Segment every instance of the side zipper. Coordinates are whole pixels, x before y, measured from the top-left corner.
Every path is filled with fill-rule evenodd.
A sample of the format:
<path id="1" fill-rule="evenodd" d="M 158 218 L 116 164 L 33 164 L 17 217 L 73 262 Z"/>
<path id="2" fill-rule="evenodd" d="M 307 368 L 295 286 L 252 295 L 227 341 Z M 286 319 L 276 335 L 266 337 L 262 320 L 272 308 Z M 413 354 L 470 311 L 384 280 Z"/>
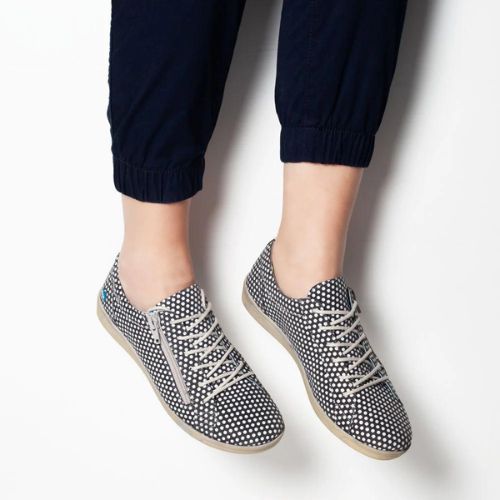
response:
<path id="1" fill-rule="evenodd" d="M 175 382 L 178 391 L 184 404 L 190 404 L 191 402 L 190 396 L 181 372 L 174 355 L 166 339 L 162 329 L 159 317 L 157 312 L 152 312 L 147 315 L 148 321 L 153 339 L 158 344 L 159 344 L 169 366 Z"/>

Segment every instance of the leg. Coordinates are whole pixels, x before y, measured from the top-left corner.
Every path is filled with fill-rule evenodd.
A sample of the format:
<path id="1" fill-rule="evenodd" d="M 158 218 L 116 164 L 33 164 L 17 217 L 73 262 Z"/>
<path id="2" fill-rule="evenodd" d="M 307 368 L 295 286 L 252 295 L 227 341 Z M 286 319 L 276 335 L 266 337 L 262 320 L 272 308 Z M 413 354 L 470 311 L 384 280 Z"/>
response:
<path id="1" fill-rule="evenodd" d="M 273 248 L 273 259 L 276 276 L 281 289 L 289 296 L 296 298 L 304 297 L 312 286 L 319 282 L 341 275 L 344 255 L 348 224 L 362 174 L 362 169 L 353 167 L 316 164 L 291 163 L 286 165 L 284 171 L 284 189 L 282 219 L 277 238 Z"/>
<path id="2" fill-rule="evenodd" d="M 215 448 L 240 453 L 254 453 L 273 447 L 283 435 L 284 425 L 278 409 L 241 355 L 225 336 L 204 291 L 194 280 L 188 242 L 189 200 L 201 187 L 205 150 L 215 124 L 243 6 L 243 0 L 115 0 L 113 4 L 110 68 L 110 97 L 109 116 L 112 130 L 115 186 L 123 195 L 125 230 L 123 246 L 100 290 L 97 306 L 97 314 L 102 324 L 145 372 L 166 411 L 190 435 Z"/>
<path id="3" fill-rule="evenodd" d="M 152 202 L 174 202 L 189 198 L 201 189 L 204 166 L 204 154 L 216 122 L 244 4 L 244 0 L 121 0 L 113 2 L 109 77 L 110 91 L 108 114 L 111 126 L 115 186 L 120 192 L 138 200 Z"/>
<path id="4" fill-rule="evenodd" d="M 188 240 L 189 198 L 201 189 L 205 151 L 216 121 L 244 4 L 243 0 L 170 0 L 161 2 L 149 0 L 121 0 L 113 2 L 109 77 L 110 95 L 108 114 L 111 125 L 115 188 L 123 194 L 125 234 L 119 261 L 120 274 L 124 288 L 131 301 L 140 309 L 146 309 L 164 297 L 189 285 L 194 279 Z"/>
<path id="5" fill-rule="evenodd" d="M 303 297 L 315 283 L 341 274 L 348 224 L 361 177 L 361 167 L 368 166 L 373 150 L 375 134 L 381 121 L 395 67 L 406 3 L 402 0 L 354 0 L 349 2 L 326 0 L 307 2 L 300 0 L 285 0 L 280 35 L 276 89 L 276 104 L 282 126 L 281 141 L 281 158 L 285 162 L 283 216 L 273 253 L 277 278 L 285 293 L 293 297 Z"/>
<path id="6" fill-rule="evenodd" d="M 142 202 L 124 195 L 123 200 L 124 226 L 124 238 L 119 258 L 119 271 L 121 282 L 129 300 L 139 309 L 144 310 L 160 301 L 161 299 L 187 287 L 194 282 L 194 274 L 190 254 L 188 235 L 188 221 L 190 200 L 166 204 Z"/>
<path id="7" fill-rule="evenodd" d="M 403 405 L 396 393 L 380 360 L 373 351 L 361 324 L 360 311 L 355 295 L 341 275 L 346 234 L 363 167 L 368 165 L 373 150 L 374 136 L 380 122 L 395 64 L 405 5 L 403 0 L 285 0 L 278 53 L 278 70 L 276 90 L 277 109 L 282 125 L 281 158 L 285 162 L 283 216 L 277 239 L 268 244 L 247 276 L 243 290 L 243 302 L 251 315 L 286 347 L 300 367 L 313 408 L 327 428 L 355 450 L 377 459 L 393 459 L 404 453 L 411 445 L 411 426 Z"/>

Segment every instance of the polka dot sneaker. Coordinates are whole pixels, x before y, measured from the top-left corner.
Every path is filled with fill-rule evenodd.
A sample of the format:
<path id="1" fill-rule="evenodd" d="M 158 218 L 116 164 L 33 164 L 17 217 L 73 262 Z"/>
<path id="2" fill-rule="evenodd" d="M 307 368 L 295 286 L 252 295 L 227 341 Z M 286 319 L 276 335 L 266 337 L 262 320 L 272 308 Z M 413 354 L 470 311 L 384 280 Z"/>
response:
<path id="1" fill-rule="evenodd" d="M 118 276 L 118 256 L 98 296 L 97 309 L 98 318 L 109 333 L 131 356 L 145 373 L 164 408 L 177 424 L 194 437 L 206 444 L 222 450 L 241 453 L 258 452 L 272 447 L 278 442 L 284 431 L 283 420 L 275 404 L 242 357 L 225 336 L 202 289 L 195 284 L 166 298 L 146 311 L 137 310 L 127 299 Z"/>
<path id="2" fill-rule="evenodd" d="M 250 314 L 289 351 L 300 369 L 312 406 L 323 423 L 338 437 L 354 449 L 370 457 L 378 459 L 390 459 L 398 457 L 411 446 L 411 428 L 406 412 L 391 383 L 384 368 L 371 347 L 360 323 L 360 311 L 354 294 L 341 277 L 321 282 L 313 287 L 305 299 L 292 299 L 283 294 L 276 283 L 271 258 L 272 240 L 266 247 L 252 268 L 245 282 L 243 290 L 243 302 Z"/>

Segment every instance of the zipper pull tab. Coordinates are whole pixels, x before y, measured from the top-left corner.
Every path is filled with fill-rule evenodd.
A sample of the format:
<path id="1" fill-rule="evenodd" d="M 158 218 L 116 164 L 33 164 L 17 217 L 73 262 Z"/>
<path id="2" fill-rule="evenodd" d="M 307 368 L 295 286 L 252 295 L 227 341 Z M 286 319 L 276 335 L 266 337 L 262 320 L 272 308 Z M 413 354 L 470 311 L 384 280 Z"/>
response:
<path id="1" fill-rule="evenodd" d="M 156 313 L 152 311 L 152 313 L 147 314 L 147 318 L 150 329 L 151 335 L 153 339 L 156 343 L 160 343 L 160 327 L 158 318 Z"/>

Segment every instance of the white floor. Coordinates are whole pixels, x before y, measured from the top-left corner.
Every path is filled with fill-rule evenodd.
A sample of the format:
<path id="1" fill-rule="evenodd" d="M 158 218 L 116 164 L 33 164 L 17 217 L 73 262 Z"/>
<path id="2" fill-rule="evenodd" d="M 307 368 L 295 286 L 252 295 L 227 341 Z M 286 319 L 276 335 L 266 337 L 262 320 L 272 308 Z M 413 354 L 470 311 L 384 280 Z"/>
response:
<path id="1" fill-rule="evenodd" d="M 434 0 L 410 2 L 398 69 L 372 166 L 366 173 L 350 236 L 346 275 L 361 301 L 365 327 L 406 404 L 414 429 L 414 445 L 404 457 L 391 462 L 376 462 L 351 451 L 324 428 L 311 410 L 297 369 L 286 352 L 251 320 L 240 303 L 240 287 L 247 270 L 278 226 L 281 195 L 281 168 L 278 157 L 279 126 L 274 112 L 273 93 L 279 1 L 249 0 L 217 130 L 208 154 L 204 192 L 196 198 L 192 238 L 200 281 L 209 293 L 225 330 L 239 347 L 281 408 L 287 424 L 286 436 L 276 448 L 258 456 L 237 456 L 206 448 L 175 426 L 158 403 L 141 373 L 99 325 L 94 314 L 95 296 L 121 242 L 120 196 L 113 190 L 106 109 L 109 5 L 101 0 L 78 2 L 24 0 L 4 5 L 0 26 L 1 79 L 0 84 L 1 234 L 2 347 L 0 353 L 0 496 L 3 500 L 116 498 L 279 499 L 462 500 L 499 498 L 498 366 L 499 328 L 496 319 L 500 297 L 499 144 L 500 86 L 497 51 L 500 41 L 497 23 L 500 7 L 494 1 Z"/>

